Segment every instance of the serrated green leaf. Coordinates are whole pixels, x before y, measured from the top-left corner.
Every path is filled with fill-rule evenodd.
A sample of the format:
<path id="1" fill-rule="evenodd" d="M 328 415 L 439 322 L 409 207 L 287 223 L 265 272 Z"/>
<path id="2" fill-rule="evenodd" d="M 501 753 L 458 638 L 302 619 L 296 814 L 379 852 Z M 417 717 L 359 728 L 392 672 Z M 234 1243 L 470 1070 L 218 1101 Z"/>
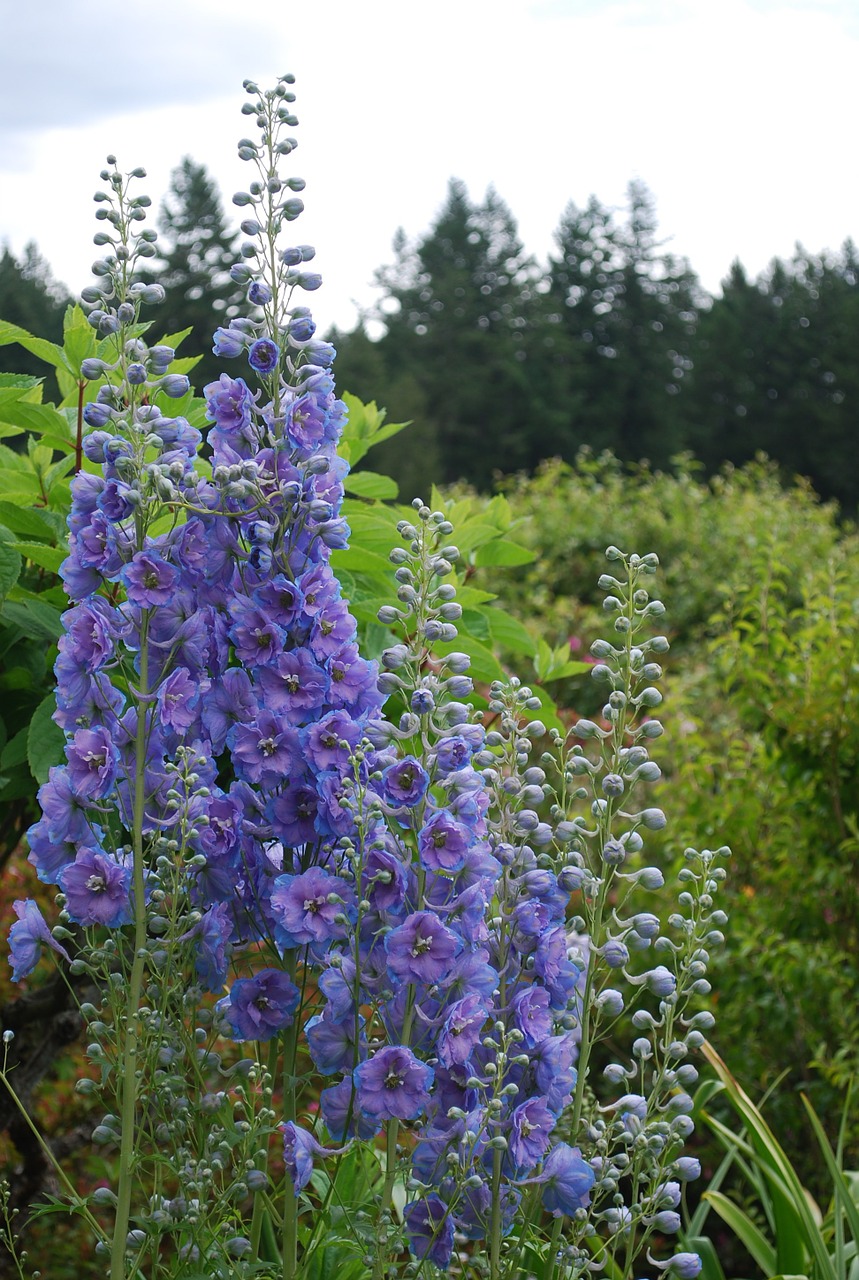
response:
<path id="1" fill-rule="evenodd" d="M 16 549 L 13 541 L 4 539 L 0 543 L 0 601 L 4 600 L 11 588 L 17 583 L 22 567 L 21 555 Z"/>
<path id="2" fill-rule="evenodd" d="M 5 321 L 0 321 L 0 346 L 16 342 L 34 355 L 55 367 L 66 368 L 66 359 L 62 348 L 44 339 L 36 337 L 23 328 Z"/>
<path id="3" fill-rule="evenodd" d="M 399 490 L 396 482 L 389 477 L 370 471 L 351 472 L 344 480 L 344 488 L 347 492 L 376 501 L 396 500 Z"/>
<path id="4" fill-rule="evenodd" d="M 339 549 L 331 552 L 331 564 L 336 573 L 342 568 L 354 573 L 370 573 L 383 579 L 389 576 L 392 570 L 390 562 L 383 556 L 362 545 L 354 543 L 346 549 Z"/>
<path id="5" fill-rule="evenodd" d="M 59 638 L 63 630 L 59 610 L 48 604 L 38 600 L 12 601 L 7 599 L 0 612 L 0 616 L 5 622 L 18 628 L 27 636 L 36 641 L 52 643 Z"/>
<path id="6" fill-rule="evenodd" d="M 12 404 L 0 405 L 0 420 L 14 426 L 21 427 L 37 435 L 49 435 L 61 440 L 71 440 L 68 422 L 64 413 L 51 405 L 35 404 L 19 400 Z"/>
<path id="7" fill-rule="evenodd" d="M 510 567 L 523 565 L 532 562 L 535 558 L 535 553 L 529 549 L 515 543 L 502 538 L 498 538 L 479 547 L 475 555 L 475 564 L 480 567 Z"/>
<path id="8" fill-rule="evenodd" d="M 6 501 L 0 501 L 0 522 L 14 534 L 49 539 L 56 543 L 58 530 L 52 520 L 51 513 L 33 509 L 32 507 L 22 506 Z"/>
<path id="9" fill-rule="evenodd" d="M 21 374 L 10 372 L 2 372 L 0 375 L 0 388 L 13 388 L 25 390 L 31 390 L 42 384 L 43 379 L 32 375 Z"/>
<path id="10" fill-rule="evenodd" d="M 56 698 L 51 692 L 37 707 L 30 721 L 27 739 L 27 757 L 33 777 L 41 784 L 47 781 L 50 768 L 63 762 L 64 756 L 65 734 L 51 718 L 56 708 Z"/>
<path id="11" fill-rule="evenodd" d="M 535 640 L 518 620 L 501 608 L 491 608 L 484 611 L 491 638 L 494 642 L 513 652 L 530 657 L 534 655 L 536 648 Z"/>
<path id="12" fill-rule="evenodd" d="M 65 548 L 54 547 L 44 543 L 22 542 L 17 542 L 12 545 L 22 556 L 42 568 L 52 573 L 57 574 L 68 553 Z"/>

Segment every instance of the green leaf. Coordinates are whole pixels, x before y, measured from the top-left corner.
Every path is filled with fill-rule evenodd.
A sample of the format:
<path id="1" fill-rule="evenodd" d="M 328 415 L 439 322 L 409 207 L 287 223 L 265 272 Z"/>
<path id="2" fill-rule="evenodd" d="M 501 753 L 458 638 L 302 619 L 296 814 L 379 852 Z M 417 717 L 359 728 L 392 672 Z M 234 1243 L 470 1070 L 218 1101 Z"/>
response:
<path id="1" fill-rule="evenodd" d="M 57 574 L 68 553 L 66 548 L 49 546 L 44 543 L 18 542 L 12 545 L 22 556 L 39 566 L 53 573 Z"/>
<path id="2" fill-rule="evenodd" d="M 56 708 L 56 698 L 52 692 L 37 707 L 30 721 L 27 739 L 27 757 L 33 777 L 41 784 L 47 781 L 50 767 L 63 763 L 64 757 L 65 734 L 51 718 Z"/>
<path id="3" fill-rule="evenodd" d="M 480 547 L 477 551 L 475 557 L 475 564 L 480 567 L 494 566 L 501 567 L 518 566 L 532 562 L 535 558 L 534 552 L 518 544 L 499 538 Z"/>
<path id="4" fill-rule="evenodd" d="M 27 746 L 29 726 L 25 726 L 8 741 L 0 757 L 0 768 L 11 770 L 27 761 Z"/>
<path id="5" fill-rule="evenodd" d="M 371 573 L 375 576 L 379 576 L 388 581 L 392 572 L 392 567 L 389 560 L 376 552 L 371 550 L 360 544 L 354 544 L 347 548 L 335 550 L 331 554 L 330 562 L 336 573 L 342 568 L 352 573 Z"/>
<path id="6" fill-rule="evenodd" d="M 22 565 L 20 553 L 16 550 L 13 542 L 2 539 L 0 543 L 0 600 L 4 599 L 10 590 L 18 581 Z"/>
<path id="7" fill-rule="evenodd" d="M 0 346 L 16 342 L 34 355 L 57 368 L 66 368 L 66 359 L 62 348 L 44 339 L 36 337 L 21 327 L 8 322 L 0 321 Z"/>
<path id="8" fill-rule="evenodd" d="M 399 491 L 396 482 L 389 477 L 369 471 L 362 471 L 349 474 L 344 481 L 344 488 L 347 492 L 376 501 L 396 500 Z"/>
<path id="9" fill-rule="evenodd" d="M 0 522 L 15 534 L 41 538 L 49 538 L 52 542 L 56 540 L 56 531 L 48 519 L 41 513 L 33 508 L 25 507 L 6 501 L 0 501 Z"/>
<path id="10" fill-rule="evenodd" d="M 805 1093 L 801 1097 L 828 1169 L 833 1181 L 834 1197 L 847 1220 L 854 1240 L 859 1244 L 859 1210 L 846 1177 L 838 1162 L 816 1113 Z"/>
<path id="11" fill-rule="evenodd" d="M 698 1235 L 685 1236 L 681 1243 L 682 1250 L 699 1254 L 702 1263 L 701 1280 L 725 1280 L 725 1275 L 711 1240 L 707 1237 Z"/>
<path id="12" fill-rule="evenodd" d="M 31 390 L 42 384 L 43 379 L 32 375 L 19 374 L 10 372 L 2 372 L 0 375 L 0 389 L 11 388 L 22 390 Z"/>
<path id="13" fill-rule="evenodd" d="M 75 378 L 81 379 L 81 364 L 83 360 L 95 354 L 97 343 L 96 333 L 90 325 L 84 312 L 79 305 L 70 305 L 66 310 L 64 321 L 63 347 L 67 360 L 69 370 Z"/>
<path id="14" fill-rule="evenodd" d="M 502 609 L 493 607 L 484 611 L 486 620 L 492 640 L 512 652 L 532 657 L 536 650 L 535 640 L 520 622 Z"/>
<path id="15" fill-rule="evenodd" d="M 772 1275 L 777 1264 L 776 1250 L 746 1213 L 720 1192 L 706 1191 L 703 1196 L 737 1236 L 756 1263 L 767 1276 Z"/>
<path id="16" fill-rule="evenodd" d="M 69 427 L 65 414 L 51 405 L 34 404 L 18 401 L 11 405 L 0 405 L 0 421 L 7 422 L 14 426 L 21 427 L 37 435 L 49 435 L 66 441 L 71 439 Z"/>
<path id="17" fill-rule="evenodd" d="M 50 605 L 37 600 L 18 601 L 14 602 L 7 600 L 0 611 L 0 617 L 9 624 L 17 627 L 27 636 L 35 641 L 52 643 L 59 638 L 63 630 L 59 610 Z"/>

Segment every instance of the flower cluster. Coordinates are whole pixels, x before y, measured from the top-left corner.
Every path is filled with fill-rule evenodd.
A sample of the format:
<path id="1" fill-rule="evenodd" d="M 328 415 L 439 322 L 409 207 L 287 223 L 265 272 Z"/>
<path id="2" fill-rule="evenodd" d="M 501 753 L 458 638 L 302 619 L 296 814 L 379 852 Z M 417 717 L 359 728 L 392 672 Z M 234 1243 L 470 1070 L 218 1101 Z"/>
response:
<path id="1" fill-rule="evenodd" d="M 330 372 L 334 355 L 294 292 L 317 288 L 309 246 L 279 248 L 278 235 L 300 213 L 300 179 L 282 180 L 278 163 L 294 150 L 291 76 L 267 93 L 244 83 L 261 138 L 238 146 L 258 175 L 236 198 L 247 239 L 233 277 L 247 286 L 248 313 L 216 332 L 215 351 L 246 366 L 204 388 L 210 459 L 203 463 L 185 375 L 169 372 L 174 352 L 147 340 L 139 309 L 160 290 L 133 283 L 134 262 L 152 252 L 152 233 L 139 229 L 147 199 L 133 196 L 111 157 L 99 200 L 100 244 L 112 246 L 84 299 L 101 345 L 83 372 L 98 386 L 85 407 L 87 467 L 75 476 L 64 582 L 70 599 L 57 661 L 57 722 L 66 734 L 66 761 L 39 791 L 42 815 L 29 834 L 31 862 L 62 894 L 63 926 L 52 934 L 34 903 L 19 903 L 11 937 L 15 977 L 30 974 L 45 943 L 68 962 L 69 925 L 79 926 L 71 967 L 105 992 L 101 1010 L 87 1005 L 93 1060 L 120 1076 L 120 1153 L 110 1280 L 125 1276 L 125 1252 L 156 1256 L 171 1235 L 181 1260 L 258 1270 L 265 1258 L 270 1139 L 279 1128 L 284 1165 L 282 1275 L 298 1274 L 297 1202 L 310 1198 L 322 1220 L 346 1152 L 372 1152 L 383 1133 L 387 1154 L 369 1228 L 355 1216 L 350 1240 L 380 1278 L 407 1245 L 417 1265 L 449 1269 L 455 1257 L 487 1258 L 493 1280 L 520 1270 L 540 1219 L 550 1224 L 551 1256 L 573 1280 L 619 1249 L 644 1248 L 678 1229 L 679 1185 L 696 1171 L 679 1153 L 691 1130 L 688 1058 L 710 1016 L 693 1010 L 722 917 L 711 905 L 721 873 L 712 854 L 691 855 L 679 912 L 663 923 L 637 899 L 662 887 L 660 871 L 642 863 L 643 834 L 664 824 L 661 810 L 631 804 L 635 789 L 660 777 L 648 754 L 664 638 L 643 635 L 662 607 L 642 585 L 657 562 L 610 550 L 622 576 L 604 579 L 617 642 L 597 642 L 593 675 L 610 687 L 600 723 L 581 721 L 535 764 L 533 743 L 546 741 L 537 697 L 516 681 L 492 686 L 485 719 L 457 639 L 452 524 L 417 500 L 392 553 L 398 596 L 378 617 L 394 634 L 378 665 L 358 652 L 356 624 L 329 560 L 350 534 L 342 510 L 346 465 L 336 453 L 345 415 Z M 138 1131 L 168 1150 L 194 1207 L 152 1196 L 129 1230 L 140 1167 Z M 639 1033 L 627 1060 L 611 1063 L 599 1095 L 587 1073 L 595 1039 L 614 1029 L 625 1010 Z M 255 1045 L 230 1096 L 222 1086 L 224 1040 Z M 689 1253 L 654 1264 L 682 1276 L 697 1274 Z M 248 1235 L 235 1236 L 237 1205 L 254 1200 Z M 139 1079 L 151 1072 L 146 1119 L 137 1106 Z M 309 1266 L 321 1244 L 315 1228 L 302 1245 Z M 96 1131 L 106 1143 L 118 1137 L 112 1113 Z M 333 1170 L 322 1194 L 313 1171 Z M 198 1098 L 184 1068 L 195 1062 Z"/>

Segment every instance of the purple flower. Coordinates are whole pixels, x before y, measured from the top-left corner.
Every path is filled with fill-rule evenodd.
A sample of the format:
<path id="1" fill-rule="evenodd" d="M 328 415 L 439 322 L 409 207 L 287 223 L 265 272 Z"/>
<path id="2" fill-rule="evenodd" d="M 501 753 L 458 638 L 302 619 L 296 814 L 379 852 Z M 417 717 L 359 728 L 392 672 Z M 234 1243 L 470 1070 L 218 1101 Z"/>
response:
<path id="1" fill-rule="evenodd" d="M 127 923 L 130 917 L 130 904 L 131 868 L 117 862 L 100 852 L 89 849 L 81 849 L 74 862 L 64 867 L 59 873 L 59 883 L 66 897 L 66 909 L 73 920 L 82 925 L 104 925 L 112 928 Z"/>
<path id="2" fill-rule="evenodd" d="M 242 378 L 233 380 L 225 373 L 220 375 L 219 381 L 208 384 L 204 389 L 207 416 L 215 422 L 219 430 L 226 433 L 240 433 L 251 424 L 254 401 L 253 393 Z"/>
<path id="3" fill-rule="evenodd" d="M 213 992 L 221 991 L 226 981 L 230 950 L 229 944 L 233 926 L 230 910 L 226 903 L 218 903 L 204 912 L 199 921 L 186 937 L 194 937 L 199 941 L 195 965 L 197 974 L 205 990 Z"/>
<path id="4" fill-rule="evenodd" d="M 323 1089 L 320 1094 L 320 1108 L 328 1132 L 335 1141 L 343 1141 L 354 1135 L 363 1140 L 368 1140 L 376 1136 L 379 1130 L 379 1123 L 376 1119 L 363 1115 L 358 1108 L 355 1087 L 351 1074 L 337 1084 Z"/>
<path id="5" fill-rule="evenodd" d="M 68 774 L 72 790 L 77 797 L 88 800 L 104 798 L 114 785 L 119 757 L 119 753 L 106 728 L 80 729 L 66 747 L 68 762 Z"/>
<path id="6" fill-rule="evenodd" d="M 514 1109 L 511 1120 L 511 1130 L 508 1142 L 508 1150 L 516 1166 L 520 1168 L 533 1168 L 542 1158 L 548 1144 L 550 1134 L 556 1123 L 555 1117 L 542 1098 L 536 1097 L 527 1100 Z"/>
<path id="7" fill-rule="evenodd" d="M 240 979 L 233 984 L 228 997 L 218 1003 L 218 1008 L 224 1014 L 237 1040 L 249 1040 L 266 1041 L 291 1024 L 300 999 L 300 992 L 284 971 L 269 968 L 261 970 L 251 979 Z"/>
<path id="8" fill-rule="evenodd" d="M 438 916 L 432 911 L 419 911 L 409 915 L 403 923 L 385 936 L 388 970 L 404 982 L 435 983 L 442 981 L 451 971 L 456 956 L 462 947 L 462 940 L 444 925 Z"/>
<path id="9" fill-rule="evenodd" d="M 382 777 L 382 786 L 386 797 L 392 804 L 413 807 L 423 799 L 429 785 L 429 777 L 419 762 L 413 756 L 406 756 L 400 761 L 384 770 Z"/>
<path id="10" fill-rule="evenodd" d="M 313 1158 L 317 1155 L 328 1156 L 342 1154 L 341 1149 L 322 1147 L 312 1135 L 290 1120 L 279 1126 L 283 1135 L 284 1164 L 291 1179 L 296 1197 L 310 1180 L 313 1170 Z"/>
<path id="11" fill-rule="evenodd" d="M 344 927 L 334 919 L 352 909 L 355 893 L 343 880 L 329 874 L 317 866 L 300 875 L 282 875 L 277 878 L 271 897 L 271 907 L 286 936 L 283 944 L 290 948 L 315 943 L 323 943 L 344 935 Z"/>
<path id="12" fill-rule="evenodd" d="M 273 787 L 279 784 L 295 767 L 301 756 L 297 732 L 269 710 L 260 710 L 255 720 L 248 724 L 237 724 L 230 731 L 228 739 L 234 758 L 240 763 L 241 771 L 248 780 L 266 787 Z"/>
<path id="13" fill-rule="evenodd" d="M 306 650 L 298 649 L 280 655 L 274 665 L 264 667 L 260 670 L 259 679 L 268 706 L 271 710 L 285 713 L 293 724 L 303 723 L 310 712 L 320 709 L 325 699 L 328 681 L 324 671 L 314 661 Z"/>
<path id="14" fill-rule="evenodd" d="M 418 1259 L 427 1259 L 437 1267 L 446 1270 L 451 1260 L 454 1240 L 454 1224 L 448 1207 L 437 1194 L 431 1193 L 423 1199 L 406 1204 L 403 1212 L 411 1252 Z"/>
<path id="15" fill-rule="evenodd" d="M 175 566 L 166 561 L 156 551 L 141 551 L 134 554 L 130 563 L 122 569 L 121 576 L 129 600 L 143 609 L 172 603 L 179 580 L 179 571 Z"/>
<path id="16" fill-rule="evenodd" d="M 417 1118 L 427 1107 L 434 1074 L 432 1068 L 418 1060 L 409 1048 L 394 1045 L 382 1048 L 370 1059 L 358 1065 L 353 1072 L 359 1107 L 364 1114 L 377 1120 L 397 1119 L 410 1120 Z"/>
<path id="17" fill-rule="evenodd" d="M 172 672 L 157 690 L 157 699 L 161 720 L 180 735 L 196 721 L 198 713 L 197 709 L 201 694 L 208 691 L 208 681 L 203 682 L 193 678 L 187 668 L 179 667 Z"/>
<path id="18" fill-rule="evenodd" d="M 524 1034 L 524 1046 L 530 1050 L 543 1041 L 551 1034 L 553 1027 L 553 1018 L 550 1009 L 549 995 L 545 988 L 538 986 L 531 986 L 519 993 L 513 1000 L 514 1021 L 516 1027 Z"/>
<path id="19" fill-rule="evenodd" d="M 590 1191 L 595 1181 L 594 1169 L 582 1158 L 580 1150 L 562 1142 L 554 1146 L 545 1160 L 542 1171 L 536 1180 L 544 1185 L 542 1195 L 544 1207 L 555 1216 L 571 1216 L 580 1208 L 586 1208 L 590 1200 Z"/>
<path id="20" fill-rule="evenodd" d="M 471 840 L 471 835 L 467 827 L 460 823 L 446 810 L 439 810 L 421 830 L 418 837 L 418 850 L 423 865 L 432 871 L 451 873 L 459 871 L 464 867 L 467 853 Z"/>
<path id="21" fill-rule="evenodd" d="M 42 944 L 46 944 L 68 962 L 70 958 L 65 949 L 53 938 L 37 904 L 33 900 L 15 900 L 13 907 L 18 919 L 11 927 L 9 934 L 10 951 L 9 962 L 12 968 L 13 981 L 18 982 L 27 977 L 35 968 L 40 957 Z"/>
<path id="22" fill-rule="evenodd" d="M 668 1273 L 679 1278 L 679 1280 L 694 1280 L 702 1272 L 702 1263 L 699 1255 L 691 1252 L 680 1252 L 670 1259 L 668 1266 Z"/>
<path id="23" fill-rule="evenodd" d="M 263 337 L 252 343 L 248 355 L 248 362 L 256 372 L 264 375 L 273 372 L 278 366 L 280 354 L 277 344 L 269 338 Z"/>
<path id="24" fill-rule="evenodd" d="M 363 1032 L 364 1018 L 359 1016 L 359 1043 L 355 1044 L 355 1019 L 353 1014 L 342 1021 L 337 1021 L 328 1005 L 321 1015 L 313 1016 L 306 1024 L 305 1031 L 311 1056 L 315 1065 L 322 1075 L 328 1075 L 351 1070 L 357 1061 L 366 1056 L 367 1041 Z"/>
<path id="25" fill-rule="evenodd" d="M 487 1009 L 475 993 L 470 993 L 450 1006 L 438 1040 L 438 1051 L 439 1059 L 445 1067 L 462 1066 L 467 1062 L 480 1037 L 480 1033 L 487 1017 Z"/>
<path id="26" fill-rule="evenodd" d="M 348 766 L 351 753 L 361 740 L 362 733 L 361 726 L 345 712 L 340 710 L 330 712 L 306 730 L 303 735 L 304 748 L 318 771 L 337 770 L 345 770 Z"/>

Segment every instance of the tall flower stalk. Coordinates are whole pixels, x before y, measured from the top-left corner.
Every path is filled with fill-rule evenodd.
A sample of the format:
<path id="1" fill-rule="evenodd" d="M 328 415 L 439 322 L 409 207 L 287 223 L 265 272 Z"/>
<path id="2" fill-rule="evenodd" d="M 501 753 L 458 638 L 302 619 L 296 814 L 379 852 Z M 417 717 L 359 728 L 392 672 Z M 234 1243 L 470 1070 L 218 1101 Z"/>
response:
<path id="1" fill-rule="evenodd" d="M 246 238 L 233 277 L 247 287 L 248 311 L 215 333 L 215 351 L 242 369 L 205 387 L 209 462 L 200 460 L 201 433 L 168 404 L 188 395 L 187 377 L 169 372 L 174 352 L 148 340 L 139 307 L 161 291 L 134 281 L 135 260 L 152 252 L 152 233 L 140 229 L 146 203 L 112 165 L 98 199 L 107 254 L 83 300 L 103 344 L 83 372 L 100 385 L 85 407 L 87 468 L 75 477 L 65 584 L 71 600 L 57 664 L 58 722 L 67 734 L 66 761 L 40 790 L 43 815 L 28 836 L 38 875 L 62 889 L 63 923 L 52 935 L 34 905 L 21 903 L 12 938 L 17 977 L 32 971 L 42 941 L 61 951 L 73 922 L 85 940 L 71 967 L 99 992 L 84 1009 L 100 1079 L 81 1086 L 114 1102 L 95 1138 L 119 1146 L 118 1183 L 95 1201 L 114 1211 L 109 1277 L 166 1280 L 186 1273 L 293 1280 L 345 1259 L 375 1277 L 451 1270 L 511 1280 L 541 1257 L 552 1275 L 577 1280 L 603 1259 L 632 1259 L 678 1229 L 679 1183 L 696 1171 L 681 1155 L 696 1069 L 687 1061 L 711 1015 L 694 1011 L 722 915 L 713 909 L 717 854 L 691 854 L 678 910 L 666 924 L 638 900 L 662 887 L 661 872 L 643 862 L 644 836 L 665 818 L 635 798 L 660 772 L 649 756 L 664 640 L 646 633 L 663 608 L 646 590 L 657 559 L 609 551 L 614 573 L 603 580 L 615 636 L 594 646 L 608 697 L 599 722 L 581 721 L 534 762 L 547 737 L 535 695 L 514 679 L 492 686 L 485 718 L 457 641 L 454 528 L 444 514 L 416 500 L 391 554 L 398 595 L 378 616 L 394 634 L 378 668 L 357 651 L 356 626 L 328 558 L 349 536 L 341 510 L 346 467 L 335 451 L 346 411 L 334 394 L 333 353 L 296 297 L 319 286 L 309 246 L 281 246 L 282 233 L 301 211 L 301 179 L 281 177 L 280 164 L 294 151 L 291 76 L 265 92 L 244 82 L 258 136 L 238 145 L 256 175 L 236 197 Z M 625 1013 L 640 1034 L 599 1085 L 590 1070 L 595 1042 L 616 1032 Z M 683 1277 L 697 1272 L 682 1252 L 653 1264 Z"/>

